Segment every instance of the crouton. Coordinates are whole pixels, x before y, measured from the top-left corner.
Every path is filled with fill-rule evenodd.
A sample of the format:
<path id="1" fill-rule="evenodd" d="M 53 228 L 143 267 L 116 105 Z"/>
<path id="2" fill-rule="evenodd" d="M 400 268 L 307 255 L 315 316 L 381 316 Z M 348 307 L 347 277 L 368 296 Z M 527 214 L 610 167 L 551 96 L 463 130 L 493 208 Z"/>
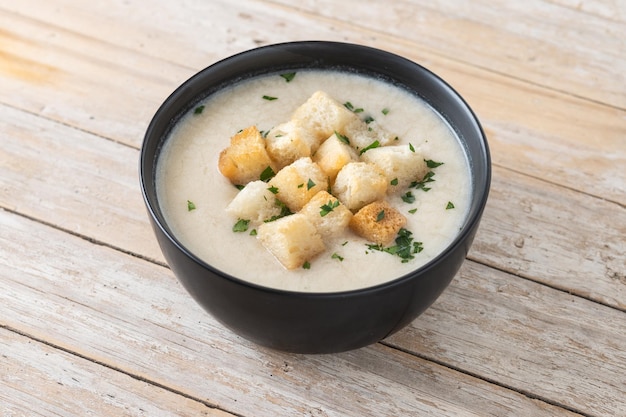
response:
<path id="1" fill-rule="evenodd" d="M 239 132 L 231 138 L 229 147 L 225 148 L 219 155 L 218 167 L 221 173 L 230 180 L 233 184 L 240 185 L 244 185 L 251 181 L 259 179 L 262 172 L 270 166 L 275 173 L 276 169 L 267 152 L 265 146 L 265 142 L 259 131 L 254 125 Z"/>
<path id="2" fill-rule="evenodd" d="M 305 157 L 298 160 L 280 170 L 269 182 L 270 186 L 275 187 L 276 192 L 276 197 L 284 203 L 293 212 L 298 212 L 317 192 L 328 189 L 328 182 L 327 177 L 318 165 L 312 161 L 310 157 Z"/>
<path id="3" fill-rule="evenodd" d="M 322 143 L 312 158 L 320 167 L 330 179 L 332 183 L 340 169 L 349 162 L 358 161 L 359 157 L 357 152 L 349 144 L 345 142 L 346 138 L 337 132 L 334 133 Z"/>
<path id="4" fill-rule="evenodd" d="M 343 167 L 339 172 L 332 187 L 332 193 L 350 210 L 355 211 L 372 202 L 383 199 L 387 191 L 388 181 L 386 176 L 382 170 L 375 165 L 364 162 L 350 162 Z"/>
<path id="5" fill-rule="evenodd" d="M 371 163 L 381 168 L 386 175 L 390 182 L 388 189 L 389 194 L 395 191 L 404 192 L 411 182 L 422 179 L 429 170 L 422 155 L 414 150 L 409 145 L 395 145 L 371 149 L 361 155 L 361 160 Z"/>
<path id="6" fill-rule="evenodd" d="M 276 164 L 278 169 L 288 165 L 300 158 L 311 156 L 312 148 L 316 149 L 318 145 L 318 141 L 314 134 L 303 127 L 298 121 L 293 120 L 282 124 L 271 129 L 266 137 L 266 149 L 269 155 Z"/>
<path id="7" fill-rule="evenodd" d="M 343 131 L 344 126 L 359 118 L 354 113 L 323 91 L 317 91 L 304 103 L 298 107 L 292 116 L 292 120 L 297 120 L 308 130 L 314 133 L 319 141 L 318 145 L 336 131 Z M 314 152 L 318 148 L 314 146 L 311 151 Z"/>
<path id="8" fill-rule="evenodd" d="M 348 225 L 353 215 L 351 211 L 336 198 L 326 191 L 320 191 L 298 212 L 305 215 L 310 222 L 315 226 L 318 232 L 324 240 L 334 237 L 342 233 Z"/>
<path id="9" fill-rule="evenodd" d="M 291 270 L 302 266 L 305 262 L 310 260 L 326 249 L 322 239 L 315 227 L 303 214 L 296 213 L 259 226 L 257 233 L 257 238 L 267 250 L 273 254 L 284 267 Z"/>
<path id="10" fill-rule="evenodd" d="M 349 225 L 352 230 L 369 241 L 377 244 L 386 245 L 393 241 L 399 231 L 406 223 L 406 218 L 396 209 L 384 200 L 380 200 L 369 204 L 360 209 L 352 218 Z"/>
<path id="11" fill-rule="evenodd" d="M 377 142 L 379 146 L 386 146 L 393 143 L 396 137 L 397 136 L 385 130 L 375 121 L 366 122 L 357 117 L 356 119 L 345 125 L 341 131 L 345 136 L 349 138 L 351 146 L 359 152 Z"/>
<path id="12" fill-rule="evenodd" d="M 257 224 L 281 214 L 281 207 L 276 204 L 276 197 L 269 189 L 268 184 L 260 180 L 250 182 L 242 189 L 238 193 L 226 208 L 227 212 L 236 217 L 242 219 L 249 220 Z"/>

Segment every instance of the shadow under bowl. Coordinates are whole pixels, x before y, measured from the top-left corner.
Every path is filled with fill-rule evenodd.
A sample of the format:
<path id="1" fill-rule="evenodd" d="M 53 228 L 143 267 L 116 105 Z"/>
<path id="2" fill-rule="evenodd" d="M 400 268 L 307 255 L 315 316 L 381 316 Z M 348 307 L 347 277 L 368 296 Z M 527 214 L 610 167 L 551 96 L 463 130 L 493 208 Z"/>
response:
<path id="1" fill-rule="evenodd" d="M 353 44 L 319 41 L 305 41 L 271 45 L 240 53 L 211 65 L 186 81 L 169 96 L 157 111 L 146 132 L 140 155 L 140 180 L 143 195 L 153 229 L 165 258 L 175 275 L 194 299 L 215 318 L 236 333 L 256 343 L 278 350 L 302 353 L 333 353 L 359 348 L 379 341 L 403 328 L 429 307 L 447 287 L 463 263 L 473 241 L 489 192 L 491 176 L 491 162 L 486 138 L 478 120 L 472 110 L 457 92 L 438 76 L 414 62 L 389 52 Z M 215 92 L 244 79 L 266 74 L 305 69 L 323 69 L 344 70 L 383 78 L 410 91 L 425 101 L 444 118 L 457 134 L 468 158 L 473 189 L 470 208 L 459 233 L 446 249 L 423 266 L 399 278 L 373 287 L 333 293 L 313 293 L 286 291 L 259 286 L 220 271 L 198 258 L 181 244 L 166 222 L 157 199 L 155 176 L 159 153 L 169 133 L 178 120 L 199 102 Z"/>

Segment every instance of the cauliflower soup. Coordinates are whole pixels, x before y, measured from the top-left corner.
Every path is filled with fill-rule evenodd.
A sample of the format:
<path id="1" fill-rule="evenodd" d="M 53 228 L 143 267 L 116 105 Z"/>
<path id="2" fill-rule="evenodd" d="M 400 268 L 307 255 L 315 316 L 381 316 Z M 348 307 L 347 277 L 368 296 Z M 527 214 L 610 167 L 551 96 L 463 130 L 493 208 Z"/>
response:
<path id="1" fill-rule="evenodd" d="M 293 72 L 270 74 L 244 81 L 211 95 L 179 120 L 165 141 L 157 164 L 156 185 L 159 204 L 166 220 L 174 235 L 189 251 L 212 266 L 233 276 L 265 287 L 304 292 L 337 292 L 373 286 L 402 276 L 416 269 L 443 251 L 458 234 L 469 208 L 472 189 L 468 162 L 463 148 L 454 132 L 441 116 L 414 94 L 377 78 L 337 71 L 302 70 Z M 403 256 L 397 256 L 397 242 L 382 244 L 369 240 L 355 232 L 359 228 L 347 228 L 324 242 L 324 249 L 298 267 L 287 268 L 257 239 L 257 229 L 263 230 L 264 224 L 250 224 L 228 210 L 229 206 L 241 191 L 218 170 L 220 153 L 229 146 L 230 138 L 254 125 L 265 139 L 273 134 L 272 129 L 285 123 L 310 97 L 322 90 L 364 122 L 370 128 L 389 133 L 390 143 L 381 145 L 378 140 L 355 149 L 359 163 L 373 148 L 390 145 L 418 154 L 428 171 L 407 185 L 391 175 L 385 180 L 390 184 L 384 200 L 404 217 L 401 233 L 410 246 Z M 321 204 L 322 213 L 332 211 L 333 205 Z M 240 227 L 242 219 L 247 227 Z M 339 139 L 344 135 L 335 132 Z"/>

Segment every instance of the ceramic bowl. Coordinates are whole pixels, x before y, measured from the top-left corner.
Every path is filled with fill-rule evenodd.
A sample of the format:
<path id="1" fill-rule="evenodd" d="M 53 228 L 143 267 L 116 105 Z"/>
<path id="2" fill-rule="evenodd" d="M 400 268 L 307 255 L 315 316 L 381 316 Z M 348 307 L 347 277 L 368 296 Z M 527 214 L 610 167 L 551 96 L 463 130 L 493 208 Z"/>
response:
<path id="1" fill-rule="evenodd" d="M 486 139 L 477 117 L 459 94 L 438 76 L 413 61 L 385 51 L 352 44 L 317 41 L 307 41 L 270 45 L 243 52 L 213 64 L 187 80 L 168 97 L 155 114 L 146 132 L 140 155 L 140 183 L 152 226 L 165 258 L 172 271 L 193 298 L 217 320 L 244 338 L 273 349 L 302 353 L 333 353 L 359 348 L 378 342 L 406 326 L 428 308 L 448 286 L 464 261 L 472 243 L 488 197 L 491 173 L 490 156 Z M 220 271 L 198 258 L 182 245 L 165 220 L 158 201 L 155 184 L 155 170 L 160 150 L 169 132 L 178 119 L 210 94 L 243 79 L 268 73 L 311 68 L 352 70 L 385 78 L 408 89 L 423 99 L 442 115 L 458 135 L 469 159 L 473 191 L 470 209 L 459 234 L 445 250 L 426 264 L 400 278 L 369 288 L 333 293 L 309 293 L 278 290 L 249 283 L 242 277 L 234 277 Z"/>

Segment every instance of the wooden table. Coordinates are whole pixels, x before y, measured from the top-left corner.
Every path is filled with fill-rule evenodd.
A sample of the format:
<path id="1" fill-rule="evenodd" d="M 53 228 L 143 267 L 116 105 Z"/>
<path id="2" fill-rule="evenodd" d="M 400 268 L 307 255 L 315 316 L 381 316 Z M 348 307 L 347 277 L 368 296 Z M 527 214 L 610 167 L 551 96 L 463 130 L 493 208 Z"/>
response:
<path id="1" fill-rule="evenodd" d="M 620 0 L 430 1 L 263 1 L 0 0 L 0 416 L 409 416 L 626 416 L 626 3 Z M 306 39 L 341 40 L 377 47 L 403 55 L 433 70 L 451 83 L 476 111 L 489 137 L 493 160 L 493 188 L 475 243 L 460 273 L 436 303 L 404 330 L 376 345 L 336 355 L 297 355 L 272 351 L 250 343 L 221 326 L 192 301 L 165 264 L 149 226 L 138 185 L 138 156 L 143 134 L 155 110 L 171 91 L 195 72 L 234 53 L 270 43 Z"/>

